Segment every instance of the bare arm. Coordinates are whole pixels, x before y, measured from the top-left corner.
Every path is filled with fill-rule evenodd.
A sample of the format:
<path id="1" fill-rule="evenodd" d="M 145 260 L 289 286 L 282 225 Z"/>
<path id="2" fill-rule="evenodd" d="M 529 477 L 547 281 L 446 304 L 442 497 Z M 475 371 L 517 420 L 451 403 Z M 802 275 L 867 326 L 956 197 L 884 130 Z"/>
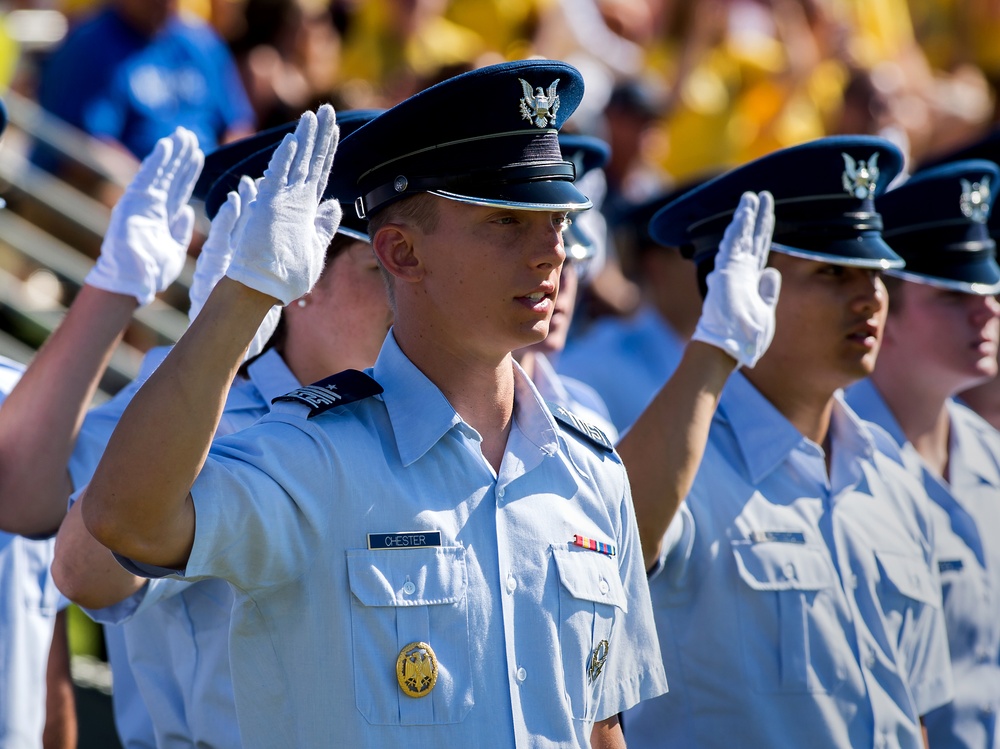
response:
<path id="1" fill-rule="evenodd" d="M 63 610 L 57 614 L 49 656 L 46 678 L 46 717 L 43 735 L 43 749 L 72 749 L 76 747 L 78 730 L 77 725 L 75 700 L 70 670 L 69 649 L 67 635 L 67 611 Z"/>
<path id="2" fill-rule="evenodd" d="M 616 446 L 627 469 L 646 568 L 652 567 L 660 555 L 662 539 L 679 505 L 690 489 L 704 453 L 710 426 L 723 388 L 737 362 L 720 349 L 694 340 L 686 348 L 677 369 L 636 422 Z"/>
<path id="3" fill-rule="evenodd" d="M 75 603 L 86 608 L 97 610 L 117 604 L 140 590 L 147 580 L 130 574 L 117 561 L 109 550 L 93 538 L 83 523 L 81 502 L 77 501 L 70 510 L 60 527 L 56 540 L 56 551 L 52 566 L 53 579 L 61 592 Z"/>
<path id="4" fill-rule="evenodd" d="M 697 327 L 676 371 L 617 447 L 629 474 L 646 568 L 651 568 L 660 555 L 662 539 L 681 501 L 688 495 L 703 456 L 711 423 L 725 383 L 738 363 L 751 368 L 764 353 L 773 337 L 780 276 L 776 270 L 766 267 L 774 221 L 773 199 L 768 192 L 744 194 L 720 243 L 714 268 L 707 278 L 708 291 Z"/>
<path id="5" fill-rule="evenodd" d="M 209 297 L 204 308 L 160 366 L 136 394 L 119 421 L 93 477 L 81 499 L 83 520 L 93 537 L 103 545 L 137 561 L 173 568 L 184 568 L 194 539 L 195 516 L 189 491 L 206 458 L 225 403 L 227 393 L 247 347 L 275 299 L 224 277 Z"/>
<path id="6" fill-rule="evenodd" d="M 609 719 L 595 723 L 591 736 L 591 745 L 592 749 L 626 749 L 626 745 L 619 720 L 617 715 Z"/>
<path id="7" fill-rule="evenodd" d="M 137 305 L 135 297 L 108 292 L 84 284 L 60 325 L 42 347 L 0 410 L 0 528 L 9 532 L 36 536 L 54 533 L 64 515 L 72 486 L 66 469 L 83 418 L 114 350 Z"/>
<path id="8" fill-rule="evenodd" d="M 54 533 L 63 517 L 71 487 L 66 469 L 86 410 L 112 354 L 138 305 L 146 304 L 175 279 L 182 269 L 194 222 L 193 211 L 187 204 L 203 158 L 194 134 L 180 128 L 173 135 L 159 140 L 115 207 L 98 258 L 64 320 L 41 349 L 0 410 L 0 528 L 17 534 L 42 535 Z"/>
<path id="9" fill-rule="evenodd" d="M 312 289 L 322 269 L 326 251 L 342 216 L 338 202 L 322 200 L 339 135 L 332 106 L 322 104 L 317 115 L 306 111 L 296 128 L 274 152 L 254 202 L 247 207 L 246 223 L 224 276 L 215 287 L 201 311 L 161 365 L 136 394 L 117 425 L 95 473 L 82 498 L 82 516 L 87 529 L 103 545 L 137 561 L 176 569 L 185 567 L 194 541 L 195 509 L 190 490 L 205 461 L 233 378 L 260 324 L 277 299 L 284 305 Z"/>

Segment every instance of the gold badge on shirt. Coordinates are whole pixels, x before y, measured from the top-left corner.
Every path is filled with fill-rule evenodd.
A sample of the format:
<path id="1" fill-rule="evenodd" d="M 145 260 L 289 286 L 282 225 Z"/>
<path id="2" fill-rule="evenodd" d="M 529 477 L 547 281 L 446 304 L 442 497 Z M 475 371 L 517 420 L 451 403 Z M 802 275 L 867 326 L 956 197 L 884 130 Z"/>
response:
<path id="1" fill-rule="evenodd" d="M 407 645 L 401 650 L 397 658 L 396 669 L 396 675 L 400 688 L 407 696 L 415 698 L 423 697 L 430 693 L 436 684 L 438 676 L 438 664 L 436 655 L 430 645 L 424 642 L 415 642 Z"/>

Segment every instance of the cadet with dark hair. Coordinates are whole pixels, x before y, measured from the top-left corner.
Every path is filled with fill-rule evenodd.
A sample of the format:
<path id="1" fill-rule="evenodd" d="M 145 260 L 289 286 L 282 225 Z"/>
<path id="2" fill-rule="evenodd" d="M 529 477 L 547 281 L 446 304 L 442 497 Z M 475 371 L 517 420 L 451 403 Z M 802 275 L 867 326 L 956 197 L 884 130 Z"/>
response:
<path id="1" fill-rule="evenodd" d="M 867 426 L 844 404 L 839 389 L 871 373 L 879 346 L 887 302 L 880 271 L 903 264 L 880 237 L 881 222 L 873 201 L 902 167 L 901 153 L 883 139 L 857 136 L 825 139 L 777 152 L 717 177 L 668 204 L 652 217 L 651 234 L 665 246 L 676 246 L 695 261 L 711 295 L 719 240 L 743 191 L 766 189 L 774 195 L 775 226 L 770 265 L 782 278 L 773 342 L 752 368 L 736 373 L 725 386 L 709 434 L 707 448 L 691 490 L 679 508 L 669 495 L 659 506 L 644 500 L 624 447 L 640 424 L 624 437 L 620 449 L 633 479 L 638 520 L 651 573 L 650 584 L 662 652 L 673 690 L 624 716 L 630 747 L 908 747 L 922 747 L 921 717 L 951 700 L 952 688 L 926 494 L 897 461 L 879 451 L 893 449 L 892 441 L 877 428 Z"/>

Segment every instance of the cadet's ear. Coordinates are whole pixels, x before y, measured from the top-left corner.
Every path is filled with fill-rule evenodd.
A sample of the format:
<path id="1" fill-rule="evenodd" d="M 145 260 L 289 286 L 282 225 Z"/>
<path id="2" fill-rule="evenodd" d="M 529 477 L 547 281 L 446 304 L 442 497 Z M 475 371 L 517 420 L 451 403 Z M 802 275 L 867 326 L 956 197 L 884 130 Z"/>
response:
<path id="1" fill-rule="evenodd" d="M 372 248 L 383 267 L 394 277 L 402 281 L 411 282 L 419 281 L 424 276 L 424 267 L 420 259 L 414 251 L 412 232 L 405 224 L 388 223 L 378 229 L 372 240 Z"/>

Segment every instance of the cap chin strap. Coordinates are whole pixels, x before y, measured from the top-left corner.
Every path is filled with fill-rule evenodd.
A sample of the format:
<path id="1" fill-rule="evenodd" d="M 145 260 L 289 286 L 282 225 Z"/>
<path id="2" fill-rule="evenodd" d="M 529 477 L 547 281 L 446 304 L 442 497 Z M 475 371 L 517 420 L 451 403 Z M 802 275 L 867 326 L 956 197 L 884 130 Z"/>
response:
<path id="1" fill-rule="evenodd" d="M 356 198 L 354 205 L 357 217 L 365 221 L 371 213 L 390 201 L 412 194 L 439 191 L 474 195 L 483 188 L 514 183 L 525 183 L 535 181 L 575 181 L 576 169 L 572 162 L 559 162 L 505 167 L 457 176 L 415 177 L 397 176 L 392 181 L 381 185 Z"/>

